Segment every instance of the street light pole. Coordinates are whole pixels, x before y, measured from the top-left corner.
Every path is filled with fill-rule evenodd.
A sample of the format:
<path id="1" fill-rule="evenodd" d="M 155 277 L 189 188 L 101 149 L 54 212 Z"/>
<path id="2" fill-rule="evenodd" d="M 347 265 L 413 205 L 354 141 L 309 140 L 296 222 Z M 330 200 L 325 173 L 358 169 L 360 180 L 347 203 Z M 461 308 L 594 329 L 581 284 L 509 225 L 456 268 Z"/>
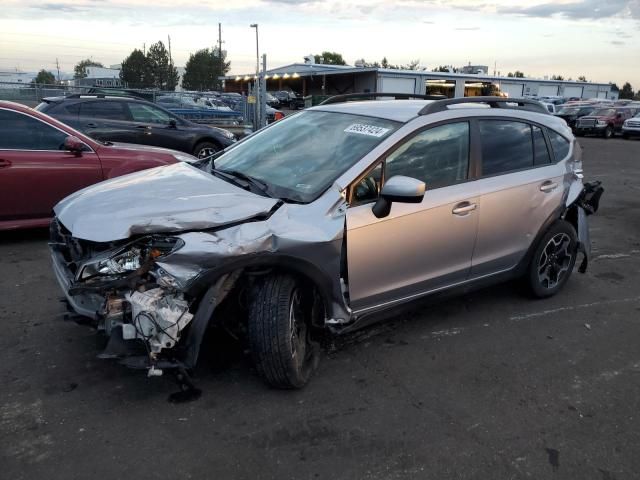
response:
<path id="1" fill-rule="evenodd" d="M 261 100 L 260 90 L 259 53 L 259 49 L 258 24 L 256 23 L 250 25 L 250 28 L 255 28 L 256 36 L 256 74 L 255 89 L 254 93 L 256 98 L 255 121 L 255 125 L 256 129 L 260 128 L 260 115 L 261 105 L 260 98 Z"/>

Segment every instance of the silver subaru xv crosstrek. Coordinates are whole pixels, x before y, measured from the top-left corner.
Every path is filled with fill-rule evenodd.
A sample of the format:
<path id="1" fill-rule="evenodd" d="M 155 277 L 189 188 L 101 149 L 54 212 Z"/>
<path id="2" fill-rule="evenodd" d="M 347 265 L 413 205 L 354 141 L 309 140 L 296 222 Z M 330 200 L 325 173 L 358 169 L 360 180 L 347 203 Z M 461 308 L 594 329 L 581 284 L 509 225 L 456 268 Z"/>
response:
<path id="1" fill-rule="evenodd" d="M 345 332 L 364 324 L 378 312 L 443 290 L 467 290 L 512 278 L 523 278 L 536 298 L 555 295 L 569 279 L 578 255 L 582 256 L 580 271 L 586 270 L 590 246 L 586 216 L 596 211 L 603 188 L 597 183 L 583 184 L 581 150 L 566 123 L 532 100 L 479 97 L 466 99 L 365 101 L 335 99 L 275 123 L 209 159 L 146 170 L 91 186 L 64 199 L 55 208 L 50 244 L 54 270 L 71 309 L 109 338 L 101 355 L 156 375 L 173 368 L 189 389 L 188 372 L 195 366 L 207 329 L 218 326 L 244 337 L 258 371 L 271 386 L 289 389 L 304 386 L 316 368 L 319 356 L 318 336 L 322 331 Z"/>

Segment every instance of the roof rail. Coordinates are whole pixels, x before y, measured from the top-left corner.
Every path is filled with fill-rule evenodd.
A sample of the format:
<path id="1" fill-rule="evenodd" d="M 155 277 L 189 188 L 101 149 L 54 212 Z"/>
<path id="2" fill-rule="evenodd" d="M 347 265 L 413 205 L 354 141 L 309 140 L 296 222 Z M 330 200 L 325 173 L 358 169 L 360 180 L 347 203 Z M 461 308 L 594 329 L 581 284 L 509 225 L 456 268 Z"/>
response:
<path id="1" fill-rule="evenodd" d="M 549 114 L 549 111 L 539 102 L 534 100 L 521 98 L 513 98 L 489 96 L 479 96 L 477 97 L 450 98 L 437 101 L 427 105 L 420 110 L 419 115 L 425 115 L 439 112 L 446 111 L 450 105 L 476 103 L 485 104 L 492 108 L 517 109 Z"/>
<path id="2" fill-rule="evenodd" d="M 347 102 L 351 100 L 374 99 L 381 97 L 392 97 L 397 100 L 417 99 L 430 100 L 439 100 L 447 98 L 442 95 L 427 95 L 403 93 L 388 93 L 372 92 L 370 93 L 357 93 L 338 95 L 329 97 L 318 105 L 328 105 L 330 104 Z"/>

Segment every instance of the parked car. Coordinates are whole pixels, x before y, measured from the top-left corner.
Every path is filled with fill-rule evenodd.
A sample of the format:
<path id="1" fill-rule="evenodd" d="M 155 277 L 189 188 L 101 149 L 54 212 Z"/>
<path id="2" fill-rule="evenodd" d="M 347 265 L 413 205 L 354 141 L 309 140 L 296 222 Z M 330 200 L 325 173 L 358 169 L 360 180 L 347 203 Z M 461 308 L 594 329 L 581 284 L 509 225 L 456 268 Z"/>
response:
<path id="1" fill-rule="evenodd" d="M 586 215 L 596 211 L 602 190 L 598 183 L 583 185 L 580 148 L 566 124 L 532 100 L 480 98 L 352 102 L 321 105 L 286 118 L 238 143 L 216 158 L 193 166 L 184 163 L 107 182 L 66 198 L 56 206 L 51 242 L 55 273 L 72 309 L 87 318 L 111 338 L 103 357 L 117 357 L 126 365 L 148 369 L 151 376 L 176 367 L 182 379 L 196 363 L 206 328 L 212 324 L 246 338 L 259 373 L 272 386 L 289 389 L 304 386 L 316 368 L 319 358 L 318 335 L 320 331 L 346 332 L 365 324 L 376 313 L 437 292 L 469 289 L 513 278 L 522 278 L 536 297 L 549 297 L 559 292 L 569 279 L 579 254 L 583 254 L 580 271 L 585 272 L 590 248 Z"/>
<path id="2" fill-rule="evenodd" d="M 541 104 L 547 109 L 549 113 L 554 114 L 556 113 L 556 106 L 555 104 L 543 101 L 541 101 Z"/>
<path id="3" fill-rule="evenodd" d="M 207 125 L 198 124 L 181 118 L 162 107 L 140 99 L 128 97 L 114 97 L 83 95 L 76 95 L 69 97 L 57 97 L 45 98 L 36 109 L 62 121 L 98 140 L 144 144 L 173 149 L 194 155 L 199 158 L 209 156 L 233 144 L 236 140 L 235 136 L 229 131 Z"/>
<path id="4" fill-rule="evenodd" d="M 628 139 L 632 137 L 636 137 L 640 136 L 640 112 L 633 117 L 629 119 L 625 120 L 622 129 L 622 134 L 623 138 Z"/>
<path id="5" fill-rule="evenodd" d="M 565 104 L 559 106 L 555 114 L 557 116 L 565 120 L 570 128 L 574 130 L 578 119 L 585 116 L 590 114 L 594 109 L 594 107 L 590 105 L 581 105 Z"/>
<path id="6" fill-rule="evenodd" d="M 279 101 L 281 105 L 294 110 L 304 108 L 304 101 L 303 97 L 299 96 L 294 91 L 283 90 L 272 93 Z"/>
<path id="7" fill-rule="evenodd" d="M 266 101 L 267 105 L 273 108 L 276 108 L 280 106 L 280 101 L 275 96 L 268 92 L 266 94 Z"/>
<path id="8" fill-rule="evenodd" d="M 149 168 L 171 164 L 179 161 L 194 162 L 196 158 L 177 151 L 145 146 L 99 142 L 46 115 L 25 106 L 0 100 L 0 230 L 46 226 L 50 221 L 53 206 L 63 198 L 76 191 L 107 179 Z"/>
<path id="9" fill-rule="evenodd" d="M 607 139 L 611 138 L 617 133 L 621 133 L 624 121 L 632 117 L 631 109 L 624 107 L 605 107 L 603 108 L 598 108 L 588 115 L 582 117 L 576 122 L 575 133 L 578 136 L 583 136 L 587 134 L 593 134 L 601 136 Z"/>

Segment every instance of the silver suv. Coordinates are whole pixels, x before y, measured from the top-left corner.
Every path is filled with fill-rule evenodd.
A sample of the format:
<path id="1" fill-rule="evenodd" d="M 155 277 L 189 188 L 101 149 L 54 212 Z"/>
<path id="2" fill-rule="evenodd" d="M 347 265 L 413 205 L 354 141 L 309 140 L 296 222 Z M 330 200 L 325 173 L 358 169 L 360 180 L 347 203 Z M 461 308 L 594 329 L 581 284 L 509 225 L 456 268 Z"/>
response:
<path id="1" fill-rule="evenodd" d="M 285 118 L 197 165 L 183 163 L 140 172 L 98 184 L 71 195 L 56 206 L 50 242 L 55 272 L 73 312 L 89 320 L 110 339 L 101 357 L 118 357 L 122 363 L 158 375 L 173 367 L 183 380 L 195 365 L 207 327 L 219 326 L 245 337 L 260 375 L 273 387 L 290 388 L 303 387 L 316 368 L 319 356 L 318 335 L 320 331 L 344 332 L 364 324 L 378 312 L 440 291 L 458 288 L 463 291 L 512 278 L 523 278 L 536 298 L 555 295 L 569 279 L 579 253 L 584 254 L 580 271 L 585 271 L 590 247 L 586 215 L 596 211 L 602 190 L 598 183 L 583 185 L 581 151 L 566 123 L 532 100 L 483 97 L 445 100 L 333 101 Z"/>

